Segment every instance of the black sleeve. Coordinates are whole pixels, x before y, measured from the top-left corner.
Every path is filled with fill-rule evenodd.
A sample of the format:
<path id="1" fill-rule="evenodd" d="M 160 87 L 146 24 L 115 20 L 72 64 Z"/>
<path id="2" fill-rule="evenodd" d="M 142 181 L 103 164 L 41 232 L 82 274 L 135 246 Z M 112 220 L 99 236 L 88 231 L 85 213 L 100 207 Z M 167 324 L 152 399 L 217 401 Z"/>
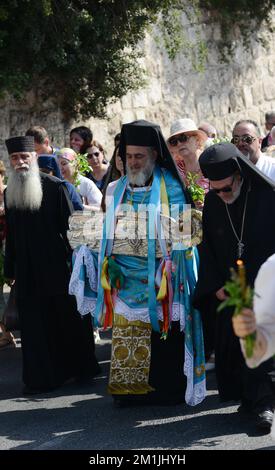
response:
<path id="1" fill-rule="evenodd" d="M 6 217 L 5 215 L 6 223 L 6 235 L 5 246 L 4 269 L 4 274 L 6 278 L 11 279 L 15 279 L 15 249 L 14 236 L 13 229 L 11 221 L 11 215 L 12 215 L 9 211 L 6 206 L 6 200 L 5 203 L 5 211 Z"/>
<path id="2" fill-rule="evenodd" d="M 215 250 L 213 248 L 213 243 L 215 243 L 211 236 L 210 230 L 210 226 L 213 222 L 211 212 L 215 211 L 213 207 L 206 202 L 203 211 L 203 238 L 201 243 L 198 248 L 200 262 L 199 263 L 199 269 L 198 280 L 195 291 L 194 302 L 195 307 L 200 309 L 206 300 L 207 296 L 214 294 L 219 289 L 224 285 L 224 281 L 223 276 L 220 272 L 216 258 Z"/>
<path id="3" fill-rule="evenodd" d="M 63 239 L 67 251 L 68 261 L 70 261 L 72 250 L 69 243 L 67 236 L 67 231 L 69 228 L 69 218 L 74 211 L 72 203 L 69 197 L 68 191 L 65 185 L 61 184 L 59 186 L 59 229 Z"/>

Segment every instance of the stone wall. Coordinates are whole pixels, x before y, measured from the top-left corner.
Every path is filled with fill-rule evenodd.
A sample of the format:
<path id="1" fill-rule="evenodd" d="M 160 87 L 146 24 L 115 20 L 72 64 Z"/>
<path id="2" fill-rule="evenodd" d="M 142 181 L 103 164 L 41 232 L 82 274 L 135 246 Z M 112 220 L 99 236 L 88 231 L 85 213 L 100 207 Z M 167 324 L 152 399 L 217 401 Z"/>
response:
<path id="1" fill-rule="evenodd" d="M 202 33 L 211 43 L 204 73 L 195 72 L 185 54 L 180 54 L 172 63 L 164 50 L 160 50 L 152 37 L 148 36 L 144 42 L 145 54 L 144 64 L 148 74 L 148 82 L 145 88 L 135 93 L 129 93 L 108 108 L 108 120 L 92 119 L 83 123 L 90 126 L 96 138 L 105 146 L 110 158 L 113 148 L 113 137 L 120 129 L 122 123 L 144 118 L 159 123 L 165 136 L 169 136 L 169 128 L 172 121 L 180 117 L 191 117 L 198 124 L 203 120 L 213 123 L 221 136 L 230 134 L 234 122 L 241 118 L 251 118 L 259 123 L 264 134 L 264 113 L 275 108 L 275 33 L 269 36 L 269 48 L 265 49 L 258 43 L 252 42 L 249 51 L 244 51 L 242 47 L 238 46 L 235 54 L 228 65 L 219 63 L 215 42 L 220 36 L 220 29 L 203 26 Z M 8 100 L 0 103 L 0 157 L 6 159 L 4 139 L 12 135 L 20 135 L 32 124 L 42 125 L 47 128 L 56 145 L 63 145 L 68 142 L 68 134 L 71 127 L 80 123 L 64 122 L 61 111 L 50 100 L 38 106 L 39 98 L 33 93 L 29 93 L 21 104 Z M 189 26 L 189 34 L 192 35 L 192 30 Z"/>

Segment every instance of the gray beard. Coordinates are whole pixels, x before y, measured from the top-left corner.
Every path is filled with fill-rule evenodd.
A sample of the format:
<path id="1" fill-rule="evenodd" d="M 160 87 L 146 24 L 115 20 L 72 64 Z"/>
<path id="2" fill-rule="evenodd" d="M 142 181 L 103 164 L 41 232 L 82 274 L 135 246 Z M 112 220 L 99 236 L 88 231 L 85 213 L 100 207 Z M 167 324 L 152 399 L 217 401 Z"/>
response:
<path id="1" fill-rule="evenodd" d="M 34 211 L 40 209 L 43 195 L 41 179 L 40 180 L 39 169 L 36 159 L 30 165 L 29 170 L 20 173 L 12 168 L 8 179 L 6 191 L 6 203 L 8 208 L 13 208 L 17 209 Z"/>
<path id="2" fill-rule="evenodd" d="M 126 163 L 126 170 L 128 178 L 128 180 L 131 185 L 140 186 L 140 187 L 145 186 L 146 181 L 148 181 L 152 174 L 155 166 L 155 162 L 150 159 L 149 159 L 145 167 L 137 173 L 132 173 L 132 172 Z"/>
<path id="3" fill-rule="evenodd" d="M 227 202 L 228 205 L 232 204 L 237 200 L 240 195 L 242 186 L 243 184 L 243 179 L 240 183 L 239 187 L 233 192 L 232 196 L 232 200 L 229 202 Z"/>

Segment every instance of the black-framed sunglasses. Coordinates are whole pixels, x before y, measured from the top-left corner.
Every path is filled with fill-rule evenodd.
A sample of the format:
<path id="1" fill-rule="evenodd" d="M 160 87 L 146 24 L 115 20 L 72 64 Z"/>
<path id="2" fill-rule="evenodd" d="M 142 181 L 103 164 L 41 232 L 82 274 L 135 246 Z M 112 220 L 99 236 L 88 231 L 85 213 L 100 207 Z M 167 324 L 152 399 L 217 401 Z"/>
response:
<path id="1" fill-rule="evenodd" d="M 169 140 L 168 138 L 168 142 L 172 147 L 176 146 L 178 142 L 183 143 L 188 141 L 190 136 L 185 134 L 180 134 L 180 135 L 173 137 L 172 136 Z"/>
<path id="2" fill-rule="evenodd" d="M 215 192 L 217 194 L 222 193 L 220 192 L 227 193 L 232 192 L 232 188 L 235 178 L 235 176 L 233 175 L 231 184 L 218 189 L 216 188 L 211 188 L 213 192 Z"/>
<path id="3" fill-rule="evenodd" d="M 239 142 L 245 143 L 249 145 L 256 140 L 256 138 L 252 136 L 248 135 L 244 135 L 242 136 L 233 136 L 231 140 L 231 143 L 236 144 L 234 145 L 239 144 Z"/>
<path id="4" fill-rule="evenodd" d="M 87 158 L 90 159 L 94 157 L 99 157 L 100 153 L 101 152 L 92 152 L 94 153 L 87 154 Z"/>

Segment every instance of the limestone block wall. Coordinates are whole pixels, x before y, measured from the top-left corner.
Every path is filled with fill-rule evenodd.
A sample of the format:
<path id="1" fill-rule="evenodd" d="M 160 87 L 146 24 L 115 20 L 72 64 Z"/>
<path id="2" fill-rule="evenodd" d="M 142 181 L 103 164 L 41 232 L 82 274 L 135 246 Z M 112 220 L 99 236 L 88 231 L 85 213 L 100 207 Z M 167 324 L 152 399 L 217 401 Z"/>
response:
<path id="1" fill-rule="evenodd" d="M 173 62 L 168 58 L 166 52 L 157 46 L 152 36 L 148 35 L 143 45 L 145 52 L 144 64 L 148 75 L 147 85 L 137 92 L 128 94 L 108 107 L 108 119 L 102 120 L 92 118 L 85 122 L 64 121 L 62 113 L 51 100 L 44 102 L 31 91 L 22 103 L 17 103 L 12 100 L 0 101 L 0 158 L 7 158 L 4 143 L 4 139 L 12 135 L 21 135 L 32 123 L 46 127 L 56 146 L 67 144 L 69 131 L 74 125 L 85 124 L 90 126 L 96 138 L 106 147 L 109 158 L 113 149 L 113 137 L 119 131 L 122 124 L 137 119 L 146 119 L 159 123 L 165 136 L 168 137 L 171 121 L 181 117 L 191 117 L 198 124 L 203 120 L 213 123 L 221 136 L 226 135 L 230 136 L 233 123 L 242 118 L 251 118 L 259 123 L 264 134 L 264 113 L 275 108 L 275 33 L 269 36 L 268 49 L 253 41 L 248 52 L 239 46 L 228 64 L 219 64 L 216 41 L 220 34 L 218 29 L 202 26 L 203 35 L 210 40 L 211 44 L 205 69 L 202 73 L 196 72 L 184 54 L 179 54 Z"/>

